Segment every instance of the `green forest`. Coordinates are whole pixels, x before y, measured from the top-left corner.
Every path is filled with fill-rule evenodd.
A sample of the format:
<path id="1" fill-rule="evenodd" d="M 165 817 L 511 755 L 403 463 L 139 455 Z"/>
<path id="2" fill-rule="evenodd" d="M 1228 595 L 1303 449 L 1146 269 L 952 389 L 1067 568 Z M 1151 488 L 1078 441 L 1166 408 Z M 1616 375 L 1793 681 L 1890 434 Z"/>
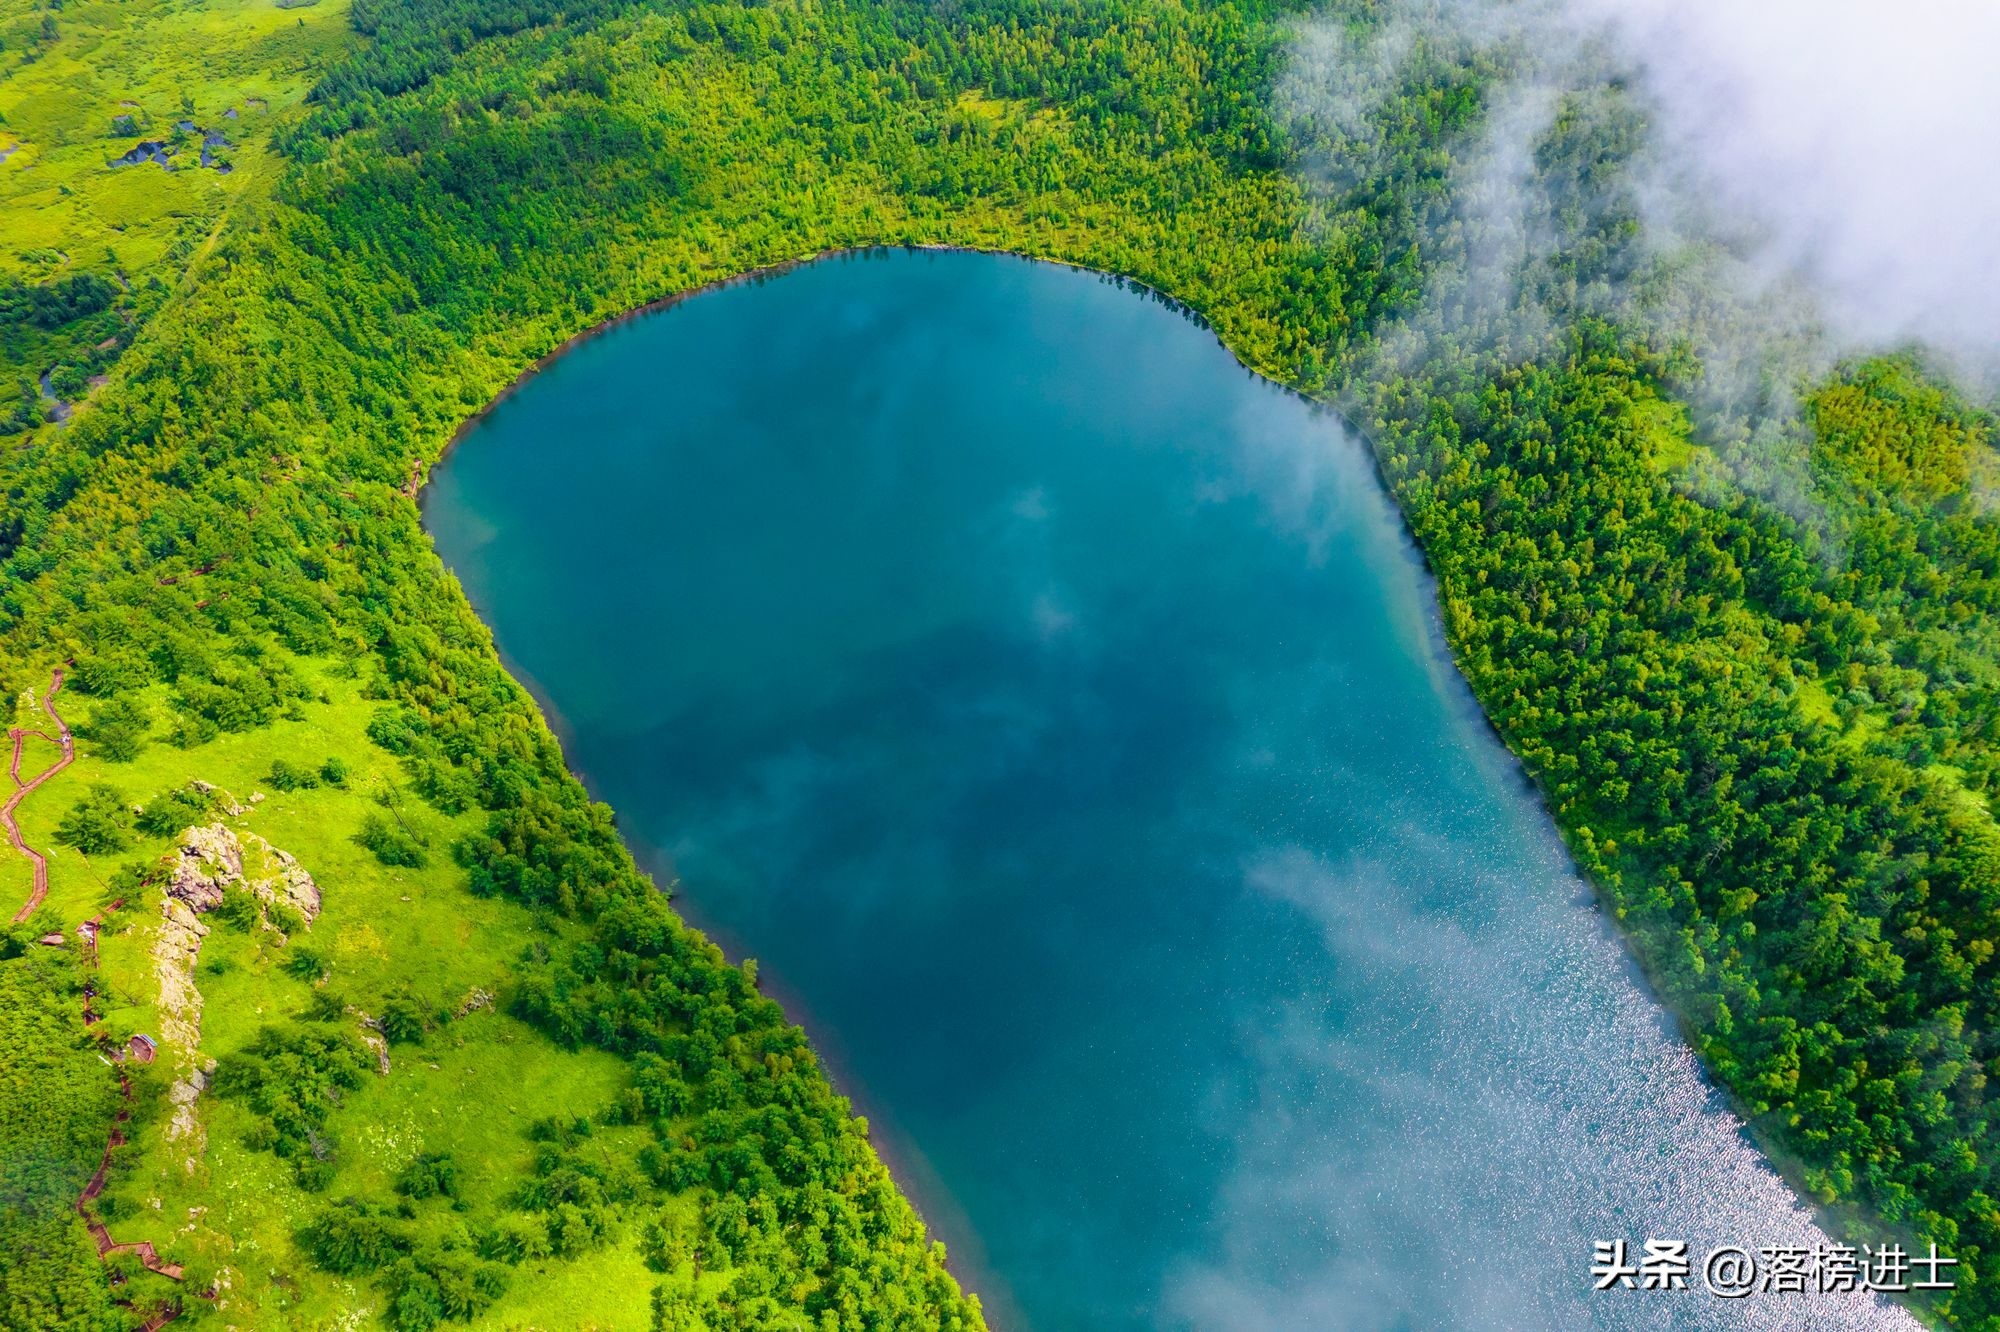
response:
<path id="1" fill-rule="evenodd" d="M 643 875 L 429 544 L 413 496 L 460 426 L 541 356 L 610 316 L 698 286 L 851 246 L 952 245 L 1058 259 L 1130 278 L 1186 304 L 1249 367 L 1340 409 L 1364 434 L 1433 571 L 1450 648 L 1687 1035 L 1765 1147 L 1838 1229 L 1936 1242 L 1961 1260 L 1959 1288 L 1921 1311 L 1951 1327 L 2000 1328 L 2000 1180 L 1986 1084 L 2000 1069 L 2000 524 L 1990 503 L 1995 421 L 1912 352 L 1722 396 L 1700 330 L 1599 296 L 1656 260 L 1620 183 L 1640 136 L 1619 86 L 1577 87 L 1535 151 L 1527 195 L 1551 240 L 1498 303 L 1455 296 L 1486 239 L 1462 176 L 1519 53 L 1421 44 L 1362 122 L 1273 109 L 1297 15 L 1277 5 L 1133 0 L 572 0 L 153 4 L 0 0 L 0 453 L 0 696 L 28 778 L 60 757 L 50 704 L 75 733 L 76 761 L 20 803 L 22 837 L 48 855 L 48 898 L 0 939 L 0 1326 L 60 1330 L 176 1326 L 971 1329 L 986 1326 L 795 1025 Z M 201 917 L 168 936 L 192 867 L 219 883 Z M 172 1027 L 192 1034 L 148 1063 L 99 1057 Z M 1359 41 L 1382 19 L 1369 0 L 1325 11 Z M 177 164 L 111 165 L 152 128 Z M 103 1254 L 77 1204 L 104 1159 L 109 1170 L 87 1211 L 118 1244 Z M 190 831 L 214 827 L 245 862 L 228 874 Z M 217 125 L 234 170 L 193 165 Z M 30 865 L 13 855 L 3 884 L 25 903 Z M 496 1107 L 454 1133 L 452 1106 Z"/>

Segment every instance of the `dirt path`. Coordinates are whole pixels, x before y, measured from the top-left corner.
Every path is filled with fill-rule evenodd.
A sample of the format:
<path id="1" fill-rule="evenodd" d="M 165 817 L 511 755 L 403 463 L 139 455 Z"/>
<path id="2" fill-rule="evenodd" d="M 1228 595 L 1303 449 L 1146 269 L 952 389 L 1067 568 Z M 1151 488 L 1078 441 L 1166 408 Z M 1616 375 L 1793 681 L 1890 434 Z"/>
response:
<path id="1" fill-rule="evenodd" d="M 46 896 L 48 885 L 46 856 L 26 844 L 16 822 L 16 810 L 26 797 L 71 764 L 75 756 L 74 740 L 69 729 L 55 709 L 54 698 L 63 685 L 64 674 L 60 667 L 52 670 L 51 685 L 43 700 L 43 709 L 56 727 L 60 740 L 61 756 L 56 762 L 29 781 L 23 782 L 20 773 L 24 743 L 31 736 L 47 740 L 51 739 L 41 732 L 15 728 L 9 731 L 12 753 L 9 774 L 17 789 L 0 808 L 0 826 L 4 828 L 13 848 L 31 862 L 33 869 L 32 889 L 27 901 L 12 918 L 15 923 L 23 922 L 38 908 Z"/>

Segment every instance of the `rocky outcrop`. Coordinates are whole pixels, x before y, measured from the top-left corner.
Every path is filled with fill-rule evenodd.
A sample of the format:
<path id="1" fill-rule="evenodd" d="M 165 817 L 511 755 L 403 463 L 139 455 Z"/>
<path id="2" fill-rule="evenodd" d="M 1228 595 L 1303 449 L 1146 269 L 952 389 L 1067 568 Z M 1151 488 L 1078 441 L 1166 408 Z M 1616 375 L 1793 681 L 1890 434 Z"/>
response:
<path id="1" fill-rule="evenodd" d="M 257 903 L 260 927 L 284 934 L 271 908 L 282 905 L 309 928 L 321 910 L 320 888 L 294 857 L 252 834 L 240 834 L 218 823 L 187 828 L 166 868 L 161 923 L 152 952 L 160 993 L 161 1033 L 176 1075 L 167 1095 L 173 1112 L 166 1133 L 170 1139 L 193 1138 L 196 1154 L 200 1146 L 195 1105 L 215 1064 L 199 1054 L 202 997 L 194 980 L 200 949 L 211 928 L 202 917 L 221 905 L 232 890 L 249 892 Z"/>
<path id="2" fill-rule="evenodd" d="M 379 1075 L 386 1077 L 391 1071 L 391 1061 L 388 1042 L 383 1034 L 380 1021 L 362 1010 L 349 1005 L 345 1011 L 357 1017 L 360 1030 L 360 1038 L 375 1058 Z"/>
<path id="3" fill-rule="evenodd" d="M 246 812 L 245 808 L 226 790 L 202 780 L 194 780 L 190 784 L 195 790 L 209 797 L 221 812 L 232 817 L 240 816 Z"/>
<path id="4" fill-rule="evenodd" d="M 293 856 L 253 834 L 238 834 L 219 822 L 205 827 L 191 827 L 184 833 L 168 877 L 167 896 L 199 914 L 219 906 L 229 888 L 243 888 L 257 898 L 264 927 L 284 932 L 272 918 L 269 907 L 280 904 L 299 914 L 308 929 L 320 911 L 321 897 L 318 885 Z"/>
<path id="5" fill-rule="evenodd" d="M 289 853 L 272 847 L 253 836 L 249 840 L 258 844 L 264 854 L 268 875 L 253 882 L 252 888 L 264 905 L 283 903 L 299 913 L 304 919 L 308 928 L 320 912 L 321 895 L 317 884 Z"/>
<path id="6" fill-rule="evenodd" d="M 178 902 L 194 914 L 208 911 L 221 904 L 228 885 L 244 883 L 242 847 L 236 835 L 220 823 L 206 827 L 190 827 L 183 835 L 166 889 L 170 917 L 173 903 Z"/>
<path id="7" fill-rule="evenodd" d="M 178 1060 L 198 1049 L 202 999 L 194 980 L 194 972 L 203 940 L 210 930 L 199 914 L 222 900 L 218 890 L 212 900 L 197 896 L 198 906 L 174 892 L 179 885 L 171 885 L 164 900 L 162 924 L 156 936 L 152 954 L 160 989 L 159 1005 L 162 1040 Z"/>

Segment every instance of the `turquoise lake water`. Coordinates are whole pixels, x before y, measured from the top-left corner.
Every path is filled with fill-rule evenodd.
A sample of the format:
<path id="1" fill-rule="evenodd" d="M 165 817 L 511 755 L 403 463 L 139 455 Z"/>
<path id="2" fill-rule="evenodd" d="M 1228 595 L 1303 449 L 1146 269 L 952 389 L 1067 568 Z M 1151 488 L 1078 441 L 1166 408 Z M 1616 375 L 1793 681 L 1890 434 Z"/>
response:
<path id="1" fill-rule="evenodd" d="M 850 257 L 698 297 L 583 343 L 499 405 L 436 471 L 427 523 L 514 667 L 551 706 L 574 763 L 687 914 L 760 974 L 811 1035 L 998 1329 L 1913 1328 L 1905 1315 L 1861 1298 L 1617 1291 L 1590 1293 L 1593 1240 L 1687 1239 L 1692 1249 L 1823 1242 L 1648 999 L 1533 797 L 1443 655 L 1425 575 L 1361 449 L 1334 420 L 1246 372 L 1194 323 L 1154 300 L 1087 274 L 1000 257 L 893 252 Z"/>

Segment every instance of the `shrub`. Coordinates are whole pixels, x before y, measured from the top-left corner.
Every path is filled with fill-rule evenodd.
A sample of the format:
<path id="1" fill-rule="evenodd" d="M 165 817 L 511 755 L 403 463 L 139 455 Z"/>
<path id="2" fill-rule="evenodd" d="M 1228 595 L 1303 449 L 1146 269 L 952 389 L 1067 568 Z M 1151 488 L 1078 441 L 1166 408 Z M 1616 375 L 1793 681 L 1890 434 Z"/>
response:
<path id="1" fill-rule="evenodd" d="M 421 842 L 405 829 L 391 824 L 377 815 L 371 814 L 365 817 L 355 840 L 374 854 L 377 860 L 386 866 L 420 868 L 427 864 L 427 856 Z"/>
<path id="2" fill-rule="evenodd" d="M 406 1260 L 399 1265 L 393 1279 L 396 1289 L 390 1312 L 397 1332 L 428 1332 L 446 1319 L 446 1314 L 441 1287 L 432 1275 Z"/>
<path id="3" fill-rule="evenodd" d="M 374 1271 L 389 1264 L 406 1252 L 411 1245 L 407 1226 L 377 1207 L 350 1200 L 322 1209 L 298 1234 L 298 1243 L 319 1267 L 344 1276 Z"/>
<path id="4" fill-rule="evenodd" d="M 692 1237 L 684 1226 L 669 1218 L 648 1220 L 641 1229 L 640 1252 L 643 1260 L 652 1271 L 663 1273 L 673 1272 L 692 1254 Z"/>
<path id="5" fill-rule="evenodd" d="M 317 1022 L 328 1022 L 337 1020 L 345 1015 L 346 1005 L 344 997 L 330 988 L 322 986 L 314 989 L 310 997 L 304 1016 L 309 1020 Z"/>
<path id="6" fill-rule="evenodd" d="M 59 822 L 56 835 L 57 841 L 87 855 L 105 854 L 122 850 L 128 845 L 133 822 L 133 815 L 122 794 L 107 784 L 95 784 Z"/>
<path id="7" fill-rule="evenodd" d="M 138 699 L 129 695 L 119 697 L 96 708 L 87 725 L 76 728 L 79 734 L 91 741 L 95 755 L 111 762 L 131 762 L 143 748 L 151 723 L 151 714 Z"/>
<path id="8" fill-rule="evenodd" d="M 552 1115 L 537 1119 L 528 1128 L 528 1135 L 532 1141 L 550 1143 L 563 1148 L 569 1148 L 593 1134 L 594 1127 L 588 1117 L 577 1115 L 568 1116 Z"/>
<path id="9" fill-rule="evenodd" d="M 268 783 L 280 791 L 289 792 L 314 788 L 319 784 L 319 776 L 311 770 L 296 766 L 281 758 L 273 761 L 267 777 Z"/>
<path id="10" fill-rule="evenodd" d="M 214 801 L 211 795 L 193 786 L 185 786 L 165 793 L 148 803 L 137 817 L 136 823 L 140 831 L 155 837 L 169 837 L 204 820 L 213 811 Z"/>
<path id="11" fill-rule="evenodd" d="M 378 1019 L 382 1034 L 391 1044 L 414 1043 L 422 1039 L 426 1025 L 420 1006 L 406 994 L 390 998 L 383 1007 Z"/>
<path id="12" fill-rule="evenodd" d="M 546 1225 L 538 1216 L 517 1213 L 503 1216 L 492 1229 L 480 1237 L 477 1248 L 482 1257 L 509 1263 L 517 1263 L 549 1257 L 552 1251 Z"/>
<path id="13" fill-rule="evenodd" d="M 310 983 L 316 982 L 328 974 L 329 966 L 327 960 L 319 950 L 307 944 L 296 944 L 287 950 L 283 963 L 284 971 L 296 979 Z"/>
<path id="14" fill-rule="evenodd" d="M 396 1191 L 406 1197 L 419 1200 L 440 1196 L 456 1198 L 457 1194 L 457 1176 L 455 1162 L 448 1153 L 427 1153 L 418 1157 L 401 1171 L 395 1183 Z"/>
<path id="15" fill-rule="evenodd" d="M 552 1250 L 559 1257 L 574 1257 L 602 1246 L 611 1239 L 612 1219 L 609 1209 L 600 1204 L 562 1202 L 546 1213 Z"/>
<path id="16" fill-rule="evenodd" d="M 227 926 L 240 932 L 247 932 L 256 922 L 258 915 L 257 904 L 254 895 L 248 890 L 238 886 L 225 889 L 221 902 L 213 910 L 213 914 Z"/>

